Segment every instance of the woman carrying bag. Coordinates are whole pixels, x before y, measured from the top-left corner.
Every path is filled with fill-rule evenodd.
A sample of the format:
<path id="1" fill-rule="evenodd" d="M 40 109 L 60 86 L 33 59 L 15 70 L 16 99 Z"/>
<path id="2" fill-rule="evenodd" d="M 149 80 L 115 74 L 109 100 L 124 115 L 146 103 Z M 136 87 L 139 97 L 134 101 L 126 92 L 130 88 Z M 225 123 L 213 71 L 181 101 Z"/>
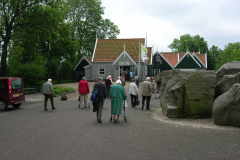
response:
<path id="1" fill-rule="evenodd" d="M 138 95 L 138 89 L 136 84 L 136 80 L 134 79 L 132 79 L 132 83 L 130 83 L 129 92 L 129 93 L 131 97 L 131 102 L 132 108 L 136 108 L 137 102 L 136 104 Z"/>

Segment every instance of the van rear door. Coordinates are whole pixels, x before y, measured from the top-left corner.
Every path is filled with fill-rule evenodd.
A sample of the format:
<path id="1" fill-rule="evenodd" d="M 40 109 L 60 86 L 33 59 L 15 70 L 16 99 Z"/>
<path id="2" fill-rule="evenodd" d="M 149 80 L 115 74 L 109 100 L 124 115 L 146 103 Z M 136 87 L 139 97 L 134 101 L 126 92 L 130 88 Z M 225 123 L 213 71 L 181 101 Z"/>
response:
<path id="1" fill-rule="evenodd" d="M 12 100 L 14 103 L 19 102 L 25 101 L 24 89 L 23 84 L 20 78 L 13 78 L 15 79 L 11 79 L 11 89 L 12 93 L 11 94 Z"/>

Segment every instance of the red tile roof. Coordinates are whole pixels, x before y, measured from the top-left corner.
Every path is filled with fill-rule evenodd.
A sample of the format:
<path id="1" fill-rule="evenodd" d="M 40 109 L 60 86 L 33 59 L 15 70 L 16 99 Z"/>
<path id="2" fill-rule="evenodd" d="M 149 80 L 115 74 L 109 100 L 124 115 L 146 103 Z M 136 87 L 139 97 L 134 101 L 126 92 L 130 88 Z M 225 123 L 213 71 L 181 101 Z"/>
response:
<path id="1" fill-rule="evenodd" d="M 145 38 L 135 38 L 133 39 L 98 39 L 95 51 L 94 56 L 93 62 L 114 62 L 124 50 L 124 43 L 125 45 L 125 51 L 132 57 L 134 61 L 139 61 L 139 40 L 144 46 L 145 44 Z"/>
<path id="2" fill-rule="evenodd" d="M 171 65 L 174 66 L 176 65 L 186 53 L 187 52 L 178 52 L 180 53 L 174 52 L 160 52 L 164 57 L 164 58 L 168 60 Z M 204 65 L 206 66 L 206 61 L 205 57 L 206 58 L 205 54 L 200 54 L 195 52 L 188 52 L 192 55 L 194 53 L 196 53 L 195 54 Z M 178 60 L 178 54 L 179 56 L 179 61 Z"/>
<path id="3" fill-rule="evenodd" d="M 86 57 L 85 55 L 85 57 L 88 61 L 91 65 L 92 64 L 91 60 L 93 59 L 90 57 Z"/>

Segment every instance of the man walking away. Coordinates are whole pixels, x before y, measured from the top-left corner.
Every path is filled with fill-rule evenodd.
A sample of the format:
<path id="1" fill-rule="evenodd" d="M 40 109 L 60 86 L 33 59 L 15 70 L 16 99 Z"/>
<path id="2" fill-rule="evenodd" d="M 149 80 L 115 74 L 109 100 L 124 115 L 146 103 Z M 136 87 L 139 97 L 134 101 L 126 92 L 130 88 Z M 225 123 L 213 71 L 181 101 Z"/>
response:
<path id="1" fill-rule="evenodd" d="M 94 105 L 93 109 L 94 113 L 97 109 L 97 121 L 100 123 L 102 123 L 101 119 L 102 115 L 102 111 L 105 98 L 106 100 L 107 94 L 107 89 L 104 83 L 103 84 L 103 79 L 104 78 L 100 77 L 99 76 L 98 81 L 95 85 L 94 83 L 93 91 L 96 88 L 98 88 L 98 100 L 97 102 L 93 102 L 93 107 Z"/>
<path id="2" fill-rule="evenodd" d="M 52 79 L 48 79 L 48 83 L 47 81 L 43 86 L 42 92 L 45 97 L 44 102 L 44 109 L 45 111 L 49 110 L 47 108 L 47 104 L 48 98 L 50 98 L 52 109 L 53 110 L 57 108 L 54 107 L 53 96 L 53 90 Z"/>
<path id="3" fill-rule="evenodd" d="M 152 78 L 148 77 L 147 76 L 146 81 L 145 80 L 142 84 L 142 111 L 144 107 L 145 100 L 147 101 L 146 104 L 146 109 L 149 110 L 150 110 L 149 106 L 150 104 L 150 100 L 152 92 L 151 82 L 150 84 L 151 79 Z"/>
<path id="4" fill-rule="evenodd" d="M 83 105 L 86 109 L 87 103 L 87 94 L 89 94 L 89 86 L 88 82 L 87 82 L 85 77 L 83 77 L 81 81 L 79 83 L 78 88 L 80 99 L 79 108 L 83 109 Z"/>

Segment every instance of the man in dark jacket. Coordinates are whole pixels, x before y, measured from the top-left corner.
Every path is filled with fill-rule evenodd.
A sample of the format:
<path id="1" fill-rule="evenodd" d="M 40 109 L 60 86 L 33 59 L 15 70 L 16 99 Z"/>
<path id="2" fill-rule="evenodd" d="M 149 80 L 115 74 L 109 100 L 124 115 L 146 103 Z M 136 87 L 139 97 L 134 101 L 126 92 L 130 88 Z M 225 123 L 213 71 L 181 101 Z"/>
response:
<path id="1" fill-rule="evenodd" d="M 98 81 L 96 84 L 95 83 L 93 89 L 96 88 L 98 88 L 99 96 L 98 98 L 98 102 L 93 102 L 93 112 L 97 111 L 97 121 L 100 123 L 102 123 L 101 119 L 102 115 L 102 110 L 104 102 L 105 98 L 106 100 L 107 94 L 107 89 L 104 83 L 103 84 L 103 79 L 104 78 L 100 77 L 99 76 Z"/>

